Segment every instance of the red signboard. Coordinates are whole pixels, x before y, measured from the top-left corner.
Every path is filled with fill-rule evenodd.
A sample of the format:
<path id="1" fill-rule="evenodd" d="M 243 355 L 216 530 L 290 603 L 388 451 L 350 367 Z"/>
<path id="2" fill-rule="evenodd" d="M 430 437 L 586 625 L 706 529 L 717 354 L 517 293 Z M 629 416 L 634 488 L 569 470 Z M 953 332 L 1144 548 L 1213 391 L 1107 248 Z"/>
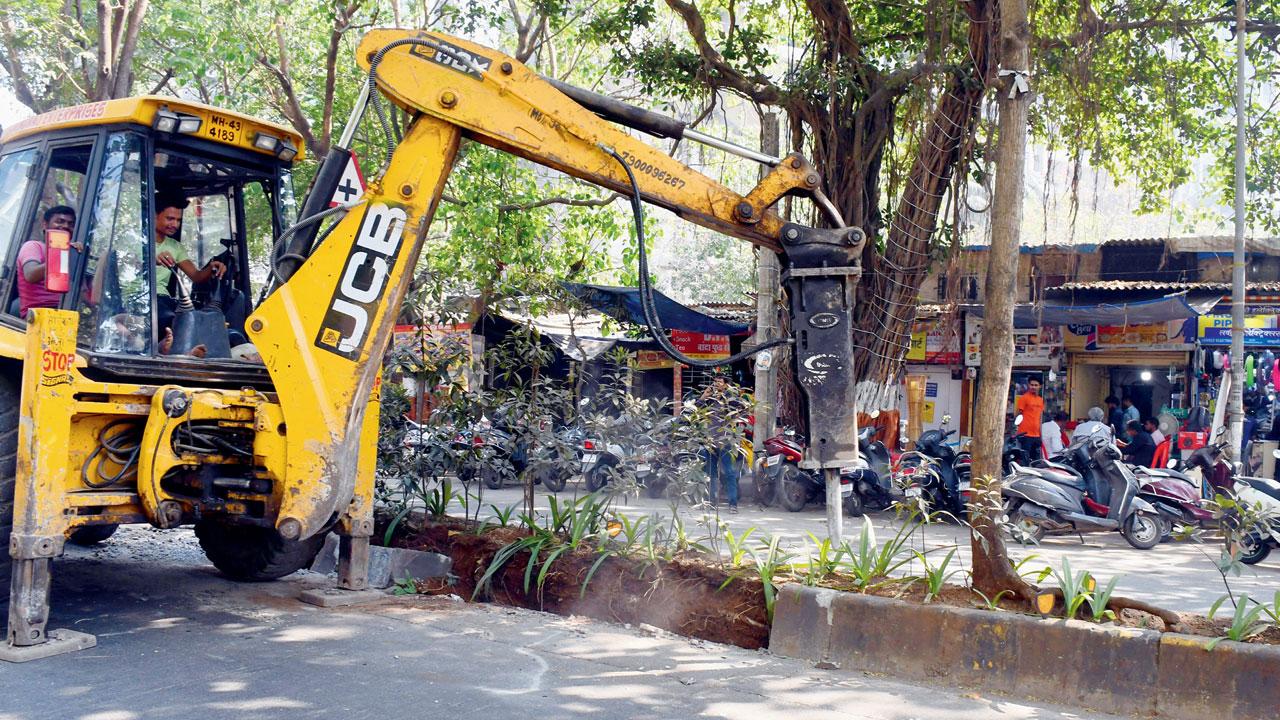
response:
<path id="1" fill-rule="evenodd" d="M 730 344 L 728 335 L 717 335 L 677 330 L 670 330 L 670 338 L 673 345 L 682 353 L 692 358 L 699 359 L 710 359 L 714 360 L 728 358 L 730 354 Z"/>

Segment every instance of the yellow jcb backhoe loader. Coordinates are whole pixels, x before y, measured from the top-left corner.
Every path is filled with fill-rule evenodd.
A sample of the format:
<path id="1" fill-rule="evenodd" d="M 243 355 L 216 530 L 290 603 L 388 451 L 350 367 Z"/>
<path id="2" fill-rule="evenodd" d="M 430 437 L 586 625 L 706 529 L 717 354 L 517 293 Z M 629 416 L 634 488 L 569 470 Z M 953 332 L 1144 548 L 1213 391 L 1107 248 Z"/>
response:
<path id="1" fill-rule="evenodd" d="M 208 559 L 226 575 L 241 580 L 274 579 L 308 565 L 330 530 L 339 536 L 339 589 L 366 588 L 381 361 L 431 220 L 463 138 L 486 144 L 629 196 L 642 235 L 641 200 L 664 207 L 691 221 L 782 254 L 791 302 L 797 378 L 806 394 L 811 443 L 807 465 L 826 469 L 829 483 L 856 458 L 849 325 L 863 234 L 844 225 L 820 191 L 819 175 L 800 155 L 772 158 L 693 131 L 675 120 L 542 78 L 512 58 L 457 38 L 420 31 L 374 30 L 363 37 L 356 60 L 370 73 L 343 136 L 322 162 L 298 220 L 295 214 L 289 167 L 301 156 L 301 138 L 283 126 L 173 98 L 139 96 L 52 111 L 6 128 L 0 143 L 0 536 L 9 546 L 0 574 L 10 585 L 6 659 L 22 660 L 89 646 L 92 636 L 47 629 L 51 560 L 63 553 L 64 543 L 101 541 L 120 523 L 146 523 L 163 529 L 192 524 Z M 656 136 L 700 141 L 772 166 L 766 177 L 744 197 L 615 127 L 615 122 Z M 363 195 L 342 179 L 352 132 L 370 107 L 388 134 L 387 156 Z M 772 207 L 786 194 L 813 196 L 831 219 L 832 230 L 784 222 Z M 390 140 L 384 96 L 413 118 L 398 145 Z M 649 301 L 645 312 L 655 339 L 674 354 Z"/>

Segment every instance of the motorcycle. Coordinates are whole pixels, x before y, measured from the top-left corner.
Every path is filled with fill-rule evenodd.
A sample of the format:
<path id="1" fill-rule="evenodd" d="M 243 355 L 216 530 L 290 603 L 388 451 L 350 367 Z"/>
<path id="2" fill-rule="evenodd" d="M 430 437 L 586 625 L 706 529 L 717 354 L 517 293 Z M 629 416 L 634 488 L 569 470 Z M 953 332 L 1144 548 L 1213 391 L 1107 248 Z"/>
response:
<path id="1" fill-rule="evenodd" d="M 879 510 L 887 507 L 896 499 L 891 474 L 891 460 L 889 451 L 882 442 L 873 439 L 879 432 L 881 428 L 867 427 L 858 432 L 859 458 L 856 466 L 841 469 L 842 490 L 847 478 L 854 490 L 843 498 L 845 514 L 855 518 L 861 516 L 865 509 Z"/>
<path id="2" fill-rule="evenodd" d="M 1193 480 L 1200 480 L 1204 494 L 1222 494 L 1233 495 L 1237 502 L 1260 511 L 1263 520 L 1240 539 L 1240 559 L 1242 563 L 1252 565 L 1266 559 L 1272 550 L 1280 547 L 1280 483 L 1273 479 L 1245 476 L 1233 470 L 1226 460 L 1224 440 L 1198 449 L 1187 462 L 1188 468 L 1186 474 Z M 1229 516 L 1222 522 L 1238 522 L 1238 518 Z M 1273 457 L 1280 459 L 1280 451 L 1273 451 Z"/>
<path id="3" fill-rule="evenodd" d="M 790 512 L 800 512 L 814 498 L 826 495 L 826 485 L 822 473 L 801 468 L 799 464 L 804 456 L 804 445 L 793 430 L 789 429 L 782 433 L 766 440 L 764 445 L 768 456 L 764 462 L 764 476 L 775 478 L 765 484 L 774 488 L 780 504 Z M 860 515 L 861 502 L 850 499 L 854 492 L 854 478 L 852 474 L 848 475 L 842 469 L 840 479 L 841 500 L 846 513 L 857 508 Z M 757 482 L 757 493 L 759 494 L 761 484 Z"/>
<path id="4" fill-rule="evenodd" d="M 957 463 L 959 457 L 955 449 L 944 442 L 951 436 L 955 434 L 955 430 L 930 430 L 921 434 L 915 445 L 915 449 L 902 454 L 893 475 L 895 484 L 904 488 L 905 498 L 924 498 L 929 509 L 946 511 L 958 518 L 962 517 L 964 508 L 960 485 L 960 478 L 957 473 L 958 467 L 964 467 L 964 463 Z M 943 425 L 948 425 L 951 419 L 949 415 L 943 417 Z"/>
<path id="5" fill-rule="evenodd" d="M 1139 496 L 1157 508 L 1162 526 L 1162 538 L 1169 538 L 1176 523 L 1208 527 L 1215 526 L 1217 522 L 1212 511 L 1203 504 L 1204 494 L 1201 477 L 1207 467 L 1211 472 L 1216 461 L 1213 456 L 1218 450 L 1213 446 L 1206 446 L 1196 450 L 1185 460 L 1184 471 L 1176 470 L 1177 463 L 1171 459 L 1167 468 L 1150 468 L 1138 466 L 1133 468 L 1140 484 Z"/>
<path id="6" fill-rule="evenodd" d="M 1162 537 L 1158 511 L 1151 503 L 1139 497 L 1137 476 L 1121 459 L 1121 454 L 1114 444 L 1103 438 L 1085 438 L 1081 443 L 1073 444 L 1068 453 L 1077 468 L 1082 466 L 1087 473 L 1071 472 L 1064 468 L 1013 465 L 1013 473 L 1003 482 L 1002 491 L 1012 536 L 1020 542 L 1038 542 L 1049 533 L 1119 532 L 1132 547 L 1146 550 L 1158 545 Z"/>

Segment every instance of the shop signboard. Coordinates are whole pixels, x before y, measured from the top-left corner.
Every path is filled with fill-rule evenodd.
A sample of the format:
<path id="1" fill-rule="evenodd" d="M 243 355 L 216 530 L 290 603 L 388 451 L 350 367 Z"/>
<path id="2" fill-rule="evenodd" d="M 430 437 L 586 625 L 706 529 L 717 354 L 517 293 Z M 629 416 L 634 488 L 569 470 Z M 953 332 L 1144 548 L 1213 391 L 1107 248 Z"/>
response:
<path id="1" fill-rule="evenodd" d="M 1043 367 L 1053 364 L 1054 358 L 1061 352 L 1063 345 L 1063 334 L 1058 326 L 1043 326 L 1035 329 L 1013 329 L 1014 348 L 1013 367 Z M 980 351 L 982 319 L 968 314 L 965 321 L 965 341 L 964 345 L 965 365 L 972 367 L 981 365 L 981 355 Z"/>
<path id="2" fill-rule="evenodd" d="M 1246 346 L 1261 346 L 1280 347 L 1280 318 L 1276 315 L 1247 315 L 1245 319 L 1244 340 Z M 1197 336 L 1202 345 L 1225 346 L 1231 345 L 1231 333 L 1232 323 L 1230 315 L 1203 315 L 1197 319 Z"/>
<path id="3" fill-rule="evenodd" d="M 950 320 L 939 319 L 937 320 L 918 320 L 912 325 L 911 344 L 906 357 L 906 362 L 917 363 L 954 365 L 959 364 L 961 359 L 960 339 L 954 331 Z"/>
<path id="4" fill-rule="evenodd" d="M 1185 351 L 1189 349 L 1183 331 L 1184 319 L 1158 323 L 1103 326 L 1084 324 L 1070 324 L 1065 326 L 1064 341 L 1065 349 L 1069 352 L 1100 352 L 1116 350 L 1171 351 Z"/>
<path id="5" fill-rule="evenodd" d="M 670 330 L 670 338 L 673 345 L 683 354 L 694 359 L 717 360 L 728 358 L 730 354 L 730 341 L 727 335 L 706 334 L 702 333 L 677 330 Z"/>
<path id="6" fill-rule="evenodd" d="M 636 370 L 673 369 L 676 364 L 675 360 L 669 356 L 664 352 L 656 350 L 636 350 Z"/>

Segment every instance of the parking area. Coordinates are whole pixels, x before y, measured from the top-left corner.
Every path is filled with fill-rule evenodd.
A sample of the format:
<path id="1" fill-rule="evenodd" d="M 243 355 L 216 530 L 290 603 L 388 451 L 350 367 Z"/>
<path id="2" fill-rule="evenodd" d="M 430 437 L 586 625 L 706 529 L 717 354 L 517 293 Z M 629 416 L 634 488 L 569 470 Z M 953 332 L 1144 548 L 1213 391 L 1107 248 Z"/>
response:
<path id="1" fill-rule="evenodd" d="M 1117 533 L 1048 537 L 1040 545 L 1026 547 L 1010 543 L 1010 555 L 1018 560 L 1034 555 L 1024 568 L 1061 567 L 1068 557 L 1073 571 L 1089 570 L 1103 583 L 1118 575 L 1117 594 L 1148 601 L 1175 611 L 1205 613 L 1226 590 L 1216 564 L 1221 548 L 1221 537 L 1207 533 L 1203 543 L 1168 541 L 1146 552 L 1131 548 Z M 813 544 L 810 535 L 820 540 L 827 535 L 825 509 L 815 502 L 796 514 L 777 507 L 761 508 L 744 495 L 737 515 L 684 506 L 677 509 L 689 533 L 704 536 L 721 521 L 737 535 L 755 527 L 753 538 L 767 539 L 776 534 L 791 552 L 802 553 Z M 968 569 L 971 555 L 967 529 L 952 524 L 929 524 L 914 536 L 911 546 L 920 551 L 934 550 L 939 562 L 947 547 L 958 547 L 955 560 Z M 1230 579 L 1232 591 L 1270 599 L 1280 587 L 1280 555 L 1276 555 Z M 520 488 L 509 487 L 498 490 L 485 489 L 479 499 L 473 496 L 468 507 L 471 516 L 494 517 L 494 510 L 522 503 L 523 494 Z M 672 508 L 669 501 L 622 495 L 615 500 L 614 511 L 634 518 L 654 514 L 669 519 Z M 878 539 L 888 539 L 901 528 L 901 522 L 889 511 L 867 514 Z M 863 525 L 863 519 L 844 517 L 844 538 L 855 543 Z M 558 496 L 569 499 L 586 492 L 579 482 L 571 482 Z M 549 509 L 548 493 L 539 487 L 536 491 L 537 508 L 544 513 Z M 463 515 L 463 504 L 455 499 L 450 513 Z"/>

